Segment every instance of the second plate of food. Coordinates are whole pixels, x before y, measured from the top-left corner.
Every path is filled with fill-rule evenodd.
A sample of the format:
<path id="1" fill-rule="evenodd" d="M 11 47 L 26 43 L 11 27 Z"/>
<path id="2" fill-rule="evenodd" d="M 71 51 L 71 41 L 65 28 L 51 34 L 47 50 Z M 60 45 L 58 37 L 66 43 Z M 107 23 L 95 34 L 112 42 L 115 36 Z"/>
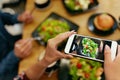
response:
<path id="1" fill-rule="evenodd" d="M 42 39 L 37 41 L 42 45 L 46 45 L 48 40 L 49 39 L 54 37 L 60 33 L 62 33 L 68 31 L 74 30 L 77 31 L 79 27 L 79 26 L 72 22 L 68 20 L 57 14 L 53 12 L 53 13 L 50 14 L 43 22 L 39 24 L 37 28 L 33 31 L 32 36 L 33 38 L 38 37 L 40 37 Z"/>
<path id="2" fill-rule="evenodd" d="M 107 13 L 96 13 L 98 14 L 94 14 L 91 16 L 90 17 L 88 20 L 88 29 L 94 33 L 98 35 L 104 36 L 112 34 L 117 28 L 118 26 L 118 24 L 116 20 L 111 14 Z"/>
<path id="3" fill-rule="evenodd" d="M 63 4 L 67 11 L 71 14 L 79 14 L 85 12 L 94 8 L 98 6 L 99 4 L 98 0 L 63 0 Z"/>
<path id="4" fill-rule="evenodd" d="M 105 80 L 104 75 L 103 68 L 103 64 L 99 62 L 90 60 L 88 59 L 86 59 L 78 57 L 75 57 L 69 60 L 69 64 L 68 62 L 66 65 L 64 61 L 64 65 L 60 65 L 60 68 L 58 72 L 58 80 Z"/>

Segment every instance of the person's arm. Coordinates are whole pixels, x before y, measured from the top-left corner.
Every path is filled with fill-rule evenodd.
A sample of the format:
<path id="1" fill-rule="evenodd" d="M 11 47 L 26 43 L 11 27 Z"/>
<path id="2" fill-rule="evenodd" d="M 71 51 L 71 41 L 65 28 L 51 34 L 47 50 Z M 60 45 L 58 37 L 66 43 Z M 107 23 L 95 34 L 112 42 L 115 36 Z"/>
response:
<path id="1" fill-rule="evenodd" d="M 32 48 L 32 40 L 30 39 L 23 39 L 18 41 L 17 41 L 15 45 L 15 49 L 9 53 L 8 52 L 8 56 L 7 54 L 6 57 L 0 61 L 0 76 L 5 76 L 5 74 L 7 74 L 11 72 L 11 74 L 13 69 L 14 71 L 15 67 L 17 70 L 16 66 L 17 68 L 20 60 L 21 59 L 22 59 L 28 56 L 29 55 L 30 55 Z M 21 49 L 19 50 L 21 51 L 18 51 L 21 46 L 23 48 Z"/>
<path id="2" fill-rule="evenodd" d="M 14 77 L 14 80 L 20 80 L 18 79 L 27 80 L 39 80 L 40 78 L 43 74 L 48 65 L 49 65 L 55 61 L 56 61 L 62 58 L 72 58 L 72 56 L 70 55 L 64 54 L 57 50 L 57 48 L 60 43 L 71 35 L 75 33 L 76 32 L 72 31 L 70 32 L 62 33 L 57 36 L 56 37 L 49 40 L 47 45 L 45 54 L 44 58 L 40 61 L 39 61 L 35 64 L 29 68 L 25 71 L 24 70 L 25 73 L 21 75 L 22 74 L 18 75 L 15 79 Z M 19 47 L 20 48 L 16 51 L 21 51 L 22 47 L 21 48 Z"/>
<path id="3" fill-rule="evenodd" d="M 20 59 L 15 56 L 14 51 L 11 51 L 0 63 L 0 75 L 5 75 L 5 73 L 7 73 L 9 71 L 13 70 L 15 67 L 16 66 L 18 65 Z"/>
<path id="4" fill-rule="evenodd" d="M 106 80 L 120 80 L 120 45 L 118 46 L 118 50 L 117 55 L 114 61 L 112 61 L 111 56 L 111 50 L 110 49 L 106 44 L 105 48 L 105 52 L 104 53 L 105 57 L 104 68 L 105 76 Z"/>
<path id="5" fill-rule="evenodd" d="M 71 35 L 75 33 L 76 32 L 72 31 L 70 32 L 62 33 L 57 36 L 56 37 L 49 40 L 47 46 L 45 54 L 45 57 L 40 61 L 39 61 L 35 64 L 29 68 L 25 71 L 24 70 L 25 74 L 25 76 L 23 72 L 23 74 L 19 74 L 18 76 L 13 79 L 15 80 L 20 80 L 18 79 L 27 80 L 36 80 L 40 79 L 40 78 L 44 72 L 48 65 L 49 65 L 55 61 L 59 60 L 61 58 L 70 58 L 73 56 L 65 54 L 64 54 L 57 50 L 57 47 L 60 43 Z M 32 49 L 27 49 L 26 51 L 25 47 L 28 48 L 31 46 L 26 46 L 26 44 L 23 44 L 23 41 L 18 41 L 15 45 L 15 52 L 17 55 L 18 56 L 19 54 L 23 54 L 24 55 L 25 53 L 30 51 Z M 26 77 L 27 75 L 28 79 Z M 21 76 L 22 75 L 24 76 Z"/>
<path id="6" fill-rule="evenodd" d="M 57 47 L 60 43 L 71 35 L 75 33 L 76 32 L 72 31 L 70 32 L 62 33 L 57 36 L 56 37 L 49 40 L 47 46 L 45 54 L 45 57 L 43 59 L 32 66 L 27 70 L 25 72 L 27 76 L 30 80 L 37 80 L 41 77 L 48 65 L 49 65 L 55 61 L 56 61 L 62 58 L 70 58 L 73 56 L 65 54 L 64 54 L 57 50 Z"/>
<path id="7" fill-rule="evenodd" d="M 5 72 L 6 74 L 6 71 L 14 70 L 12 69 L 15 68 L 16 65 L 18 65 L 20 59 L 22 59 L 28 56 L 28 54 L 29 56 L 32 50 L 32 40 L 30 39 L 23 39 L 18 41 L 15 43 L 15 49 L 9 53 L 8 54 L 0 63 L 0 75 L 4 74 Z"/>
<path id="8" fill-rule="evenodd" d="M 15 43 L 14 52 L 15 52 L 15 56 L 20 57 L 18 58 L 23 59 L 30 55 L 30 54 L 32 50 L 32 39 L 22 39 L 20 40 Z"/>
<path id="9" fill-rule="evenodd" d="M 31 14 L 29 13 L 31 12 L 26 11 L 21 14 L 20 15 L 16 14 L 14 15 L 7 13 L 0 12 L 0 15 L 2 19 L 4 24 L 10 25 L 14 25 L 12 24 L 23 22 L 24 23 L 28 23 L 32 22 L 33 18 Z"/>
<path id="10" fill-rule="evenodd" d="M 17 14 L 13 15 L 12 15 L 8 13 L 0 12 L 0 15 L 4 24 L 11 25 L 16 24 L 14 23 L 19 23 L 18 18 L 17 20 L 18 15 Z"/>

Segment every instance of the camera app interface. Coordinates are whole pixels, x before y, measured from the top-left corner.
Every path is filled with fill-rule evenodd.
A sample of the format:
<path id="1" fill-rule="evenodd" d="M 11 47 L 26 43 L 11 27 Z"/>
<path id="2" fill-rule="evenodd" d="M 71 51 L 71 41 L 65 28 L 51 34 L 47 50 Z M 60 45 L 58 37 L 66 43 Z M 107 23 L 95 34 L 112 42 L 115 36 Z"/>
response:
<path id="1" fill-rule="evenodd" d="M 112 42 L 106 41 L 104 41 L 92 38 L 88 37 L 79 36 L 75 36 L 74 39 L 70 52 L 72 52 L 79 55 L 87 58 L 91 58 L 95 59 L 104 60 L 104 50 L 105 44 L 108 44 L 110 47 L 111 43 Z"/>

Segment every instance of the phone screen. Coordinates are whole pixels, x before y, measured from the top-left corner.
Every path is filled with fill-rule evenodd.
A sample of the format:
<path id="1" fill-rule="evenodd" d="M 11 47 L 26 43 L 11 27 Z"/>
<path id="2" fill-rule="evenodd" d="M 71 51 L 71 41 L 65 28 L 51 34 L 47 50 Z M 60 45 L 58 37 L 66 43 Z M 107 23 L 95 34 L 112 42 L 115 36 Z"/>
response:
<path id="1" fill-rule="evenodd" d="M 85 58 L 98 60 L 103 62 L 104 60 L 104 50 L 106 43 L 111 49 L 111 45 L 112 41 L 107 41 L 94 38 L 81 36 L 75 35 L 75 36 L 72 43 L 70 50 L 70 53 L 74 53 L 81 56 Z"/>

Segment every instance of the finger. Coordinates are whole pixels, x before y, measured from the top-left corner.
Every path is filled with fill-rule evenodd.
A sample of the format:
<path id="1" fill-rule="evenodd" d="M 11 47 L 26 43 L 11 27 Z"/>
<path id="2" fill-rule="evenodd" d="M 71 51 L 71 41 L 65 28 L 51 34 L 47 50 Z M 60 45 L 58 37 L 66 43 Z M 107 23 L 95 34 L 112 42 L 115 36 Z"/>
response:
<path id="1" fill-rule="evenodd" d="M 20 47 L 21 48 L 21 52 L 23 52 L 27 50 L 27 48 L 28 50 L 31 45 L 32 47 L 32 43 L 31 40 L 27 40 L 29 41 L 27 42 Z"/>
<path id="2" fill-rule="evenodd" d="M 33 16 L 29 14 L 28 16 L 27 14 L 24 20 L 24 21 L 26 24 L 32 22 L 33 20 Z"/>
<path id="3" fill-rule="evenodd" d="M 23 54 L 25 58 L 26 57 L 29 56 L 32 51 L 31 49 L 27 49 Z"/>
<path id="4" fill-rule="evenodd" d="M 64 58 L 69 59 L 73 58 L 73 56 L 69 54 L 64 54 Z"/>
<path id="5" fill-rule="evenodd" d="M 24 15 L 25 17 L 31 15 L 30 12 L 31 11 L 26 11 L 23 13 L 23 17 Z"/>
<path id="6" fill-rule="evenodd" d="M 28 47 L 25 51 L 24 49 L 24 54 L 29 55 L 32 51 L 32 46 L 31 45 L 29 46 Z"/>
<path id="7" fill-rule="evenodd" d="M 26 12 L 25 15 L 25 17 L 29 19 L 33 18 L 33 17 L 30 12 Z"/>
<path id="8" fill-rule="evenodd" d="M 31 16 L 33 15 L 27 14 L 26 15 L 26 20 L 32 20 L 33 17 Z"/>
<path id="9" fill-rule="evenodd" d="M 24 22 L 27 24 L 32 22 L 34 20 L 31 18 L 28 19 Z"/>
<path id="10" fill-rule="evenodd" d="M 105 49 L 104 56 L 105 63 L 108 63 L 112 62 L 111 55 L 111 51 L 108 45 L 105 45 Z"/>
<path id="11" fill-rule="evenodd" d="M 27 46 L 32 43 L 32 39 L 28 39 L 21 41 L 21 42 L 19 46 L 22 48 L 25 48 L 23 47 Z"/>
<path id="12" fill-rule="evenodd" d="M 57 36 L 54 38 L 53 38 L 56 43 L 56 45 L 63 41 L 73 34 L 77 33 L 73 31 L 69 31 L 69 32 L 62 33 Z"/>
<path id="13" fill-rule="evenodd" d="M 15 46 L 18 45 L 16 46 L 20 46 L 22 42 L 23 43 L 26 41 L 23 39 L 19 40 L 15 43 Z"/>
<path id="14" fill-rule="evenodd" d="M 21 45 L 26 43 L 28 39 L 22 39 L 18 41 L 17 41 L 15 45 L 19 46 L 23 46 Z"/>
<path id="15" fill-rule="evenodd" d="M 69 58 L 69 59 L 74 57 L 71 55 L 62 53 L 58 51 L 58 54 L 60 54 L 59 57 L 62 58 Z"/>
<path id="16" fill-rule="evenodd" d="M 118 50 L 116 60 L 117 58 L 120 59 L 120 45 L 118 45 Z"/>
<path id="17" fill-rule="evenodd" d="M 21 42 L 15 44 L 15 48 L 21 50 Z M 22 41 L 23 43 L 25 42 L 23 41 Z"/>

